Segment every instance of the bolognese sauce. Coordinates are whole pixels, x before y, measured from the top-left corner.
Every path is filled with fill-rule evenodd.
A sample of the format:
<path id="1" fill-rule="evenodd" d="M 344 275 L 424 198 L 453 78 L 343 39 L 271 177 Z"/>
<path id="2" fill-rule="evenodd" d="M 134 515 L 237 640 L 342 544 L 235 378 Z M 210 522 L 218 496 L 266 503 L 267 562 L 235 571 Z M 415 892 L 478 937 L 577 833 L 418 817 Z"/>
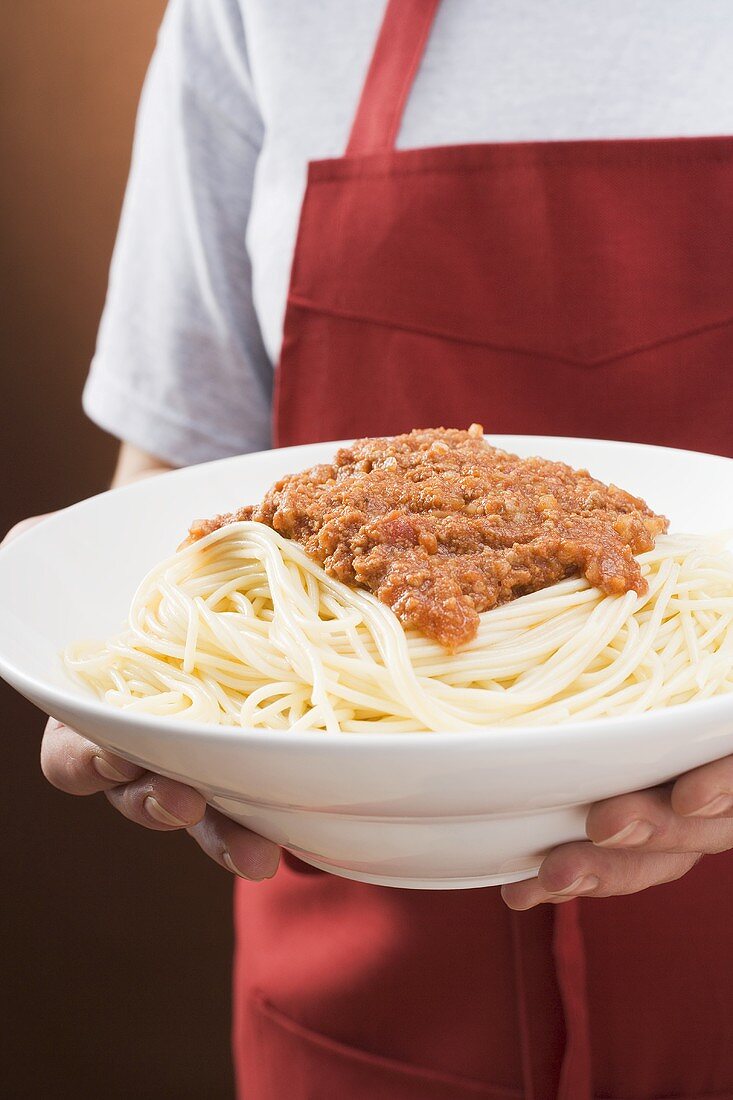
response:
<path id="1" fill-rule="evenodd" d="M 626 491 L 593 478 L 588 471 L 538 457 L 522 458 L 487 444 L 480 424 L 465 430 L 439 428 L 413 431 L 392 438 L 365 438 L 339 450 L 332 461 L 282 478 L 269 490 L 261 504 L 193 524 L 189 539 L 196 540 L 232 521 L 253 520 L 266 524 L 283 536 L 297 541 L 334 579 L 369 590 L 391 608 L 405 627 L 413 628 L 451 650 L 474 638 L 480 613 L 576 574 L 608 594 L 645 593 L 646 583 L 634 555 L 652 549 L 656 535 L 667 530 L 669 521 Z"/>

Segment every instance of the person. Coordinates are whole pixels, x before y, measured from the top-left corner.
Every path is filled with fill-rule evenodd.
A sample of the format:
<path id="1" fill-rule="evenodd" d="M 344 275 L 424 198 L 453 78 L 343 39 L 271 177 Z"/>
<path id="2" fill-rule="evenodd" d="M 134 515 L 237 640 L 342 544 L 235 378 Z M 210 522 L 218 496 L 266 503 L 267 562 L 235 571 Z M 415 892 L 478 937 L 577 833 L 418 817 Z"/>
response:
<path id="1" fill-rule="evenodd" d="M 733 20 L 717 1 L 495 0 L 311 0 L 171 0 L 144 90 L 131 174 L 85 406 L 91 418 L 123 440 L 115 484 L 173 467 L 270 446 L 482 421 L 490 431 L 631 439 L 732 455 L 733 263 Z M 474 1096 L 569 1100 L 733 1096 L 733 757 L 698 769 L 663 787 L 610 799 L 589 811 L 586 840 L 551 851 L 535 879 L 496 889 L 447 892 L 401 891 L 355 883 L 306 868 L 271 845 L 206 807 L 198 792 L 132 766 L 52 720 L 43 738 L 42 769 L 54 785 L 77 795 L 101 792 L 125 816 L 151 829 L 186 829 L 210 857 L 237 876 L 234 1045 L 240 1094 L 251 1100 L 341 1097 L 435 1100 Z"/>

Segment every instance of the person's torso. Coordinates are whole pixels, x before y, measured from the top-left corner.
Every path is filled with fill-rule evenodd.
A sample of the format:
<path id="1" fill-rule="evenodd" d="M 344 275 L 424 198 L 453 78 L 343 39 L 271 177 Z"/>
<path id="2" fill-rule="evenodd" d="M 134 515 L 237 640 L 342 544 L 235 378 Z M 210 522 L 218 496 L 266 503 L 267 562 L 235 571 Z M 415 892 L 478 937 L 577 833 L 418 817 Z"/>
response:
<path id="1" fill-rule="evenodd" d="M 310 168 L 278 368 L 274 422 L 279 444 L 403 431 L 418 424 L 483 422 L 493 431 L 626 438 L 730 453 L 731 276 L 726 249 L 733 217 L 730 194 L 733 137 L 694 138 L 671 109 L 672 35 L 662 64 L 650 65 L 658 38 L 630 20 L 612 43 L 601 18 L 593 25 L 606 51 L 605 60 L 575 34 L 575 71 L 564 124 L 551 90 L 566 82 L 573 58 L 552 45 L 535 6 L 533 52 L 518 45 L 511 62 L 528 79 L 546 53 L 557 68 L 540 82 L 536 103 L 543 125 L 519 125 L 500 133 L 491 110 L 505 123 L 518 96 L 491 86 L 489 69 L 499 24 L 481 29 L 483 56 L 456 100 L 474 113 L 473 130 L 456 106 L 453 124 L 438 119 L 446 82 L 454 92 L 478 46 L 467 39 L 481 24 L 478 5 L 451 61 L 436 78 L 436 101 L 420 86 L 447 19 L 472 5 L 442 7 L 395 152 L 392 145 L 429 6 L 425 0 L 393 0 L 344 158 L 346 128 L 319 147 L 304 85 L 298 162 L 294 137 L 279 145 L 274 71 L 262 70 L 273 98 L 261 164 L 257 201 L 272 201 L 268 225 L 281 224 L 285 190 L 294 195 L 288 239 L 280 246 L 281 308 L 305 159 L 336 156 Z M 728 935 L 728 854 L 697 868 L 681 882 L 634 896 L 511 915 L 495 890 L 455 893 L 391 891 L 306 872 L 293 860 L 271 884 L 239 890 L 235 1033 L 241 1077 L 253 1097 L 342 1095 L 352 1097 L 543 1097 L 733 1097 Z M 603 125 L 600 105 L 613 116 L 623 89 L 619 70 L 640 45 L 634 68 L 643 90 L 626 88 L 628 112 Z M 256 210 L 251 238 L 262 311 L 270 229 L 258 239 Z M 313 78 L 344 103 L 327 62 L 334 45 L 312 51 Z M 716 127 L 700 102 L 699 131 L 730 130 L 730 120 L 718 116 Z M 680 936 L 694 908 L 698 934 L 680 950 Z M 659 113 L 655 124 L 633 107 L 634 97 Z M 583 126 L 582 106 L 593 102 L 597 122 Z M 274 327 L 267 336 L 275 357 L 279 341 Z"/>

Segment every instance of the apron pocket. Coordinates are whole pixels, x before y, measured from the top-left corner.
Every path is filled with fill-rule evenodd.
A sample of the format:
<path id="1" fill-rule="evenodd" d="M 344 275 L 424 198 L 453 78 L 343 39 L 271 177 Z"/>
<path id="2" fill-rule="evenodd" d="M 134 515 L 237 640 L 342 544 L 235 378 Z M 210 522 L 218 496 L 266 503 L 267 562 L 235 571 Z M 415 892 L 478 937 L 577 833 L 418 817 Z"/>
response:
<path id="1" fill-rule="evenodd" d="M 358 158 L 311 166 L 290 290 L 290 305 L 422 334 L 466 341 L 496 352 L 509 352 L 579 367 L 595 367 L 730 324 L 733 281 L 731 262 L 733 147 L 729 141 L 604 141 L 501 144 L 397 152 L 385 164 L 381 158 Z"/>
<path id="2" fill-rule="evenodd" d="M 466 1100 L 471 1097 L 492 1100 L 522 1100 L 521 1092 L 422 1068 L 350 1046 L 298 1023 L 273 1006 L 261 992 L 254 992 L 251 999 L 257 1048 L 256 1064 L 252 1062 L 248 1068 L 253 1100 L 325 1100 L 332 1097 L 354 1100 Z"/>

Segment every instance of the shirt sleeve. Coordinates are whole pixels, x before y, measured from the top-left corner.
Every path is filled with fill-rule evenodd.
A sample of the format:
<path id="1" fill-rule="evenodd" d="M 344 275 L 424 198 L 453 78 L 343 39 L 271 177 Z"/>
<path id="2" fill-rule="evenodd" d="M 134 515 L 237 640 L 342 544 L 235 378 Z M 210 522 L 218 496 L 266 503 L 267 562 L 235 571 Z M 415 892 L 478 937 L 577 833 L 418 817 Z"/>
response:
<path id="1" fill-rule="evenodd" d="M 101 427 L 178 467 L 269 446 L 272 368 L 264 347 L 252 300 L 251 271 L 245 240 L 255 170 L 263 132 L 250 77 L 242 19 L 237 0 L 171 0 L 144 87 L 136 129 L 132 163 L 95 355 L 83 398 L 85 412 Z"/>

